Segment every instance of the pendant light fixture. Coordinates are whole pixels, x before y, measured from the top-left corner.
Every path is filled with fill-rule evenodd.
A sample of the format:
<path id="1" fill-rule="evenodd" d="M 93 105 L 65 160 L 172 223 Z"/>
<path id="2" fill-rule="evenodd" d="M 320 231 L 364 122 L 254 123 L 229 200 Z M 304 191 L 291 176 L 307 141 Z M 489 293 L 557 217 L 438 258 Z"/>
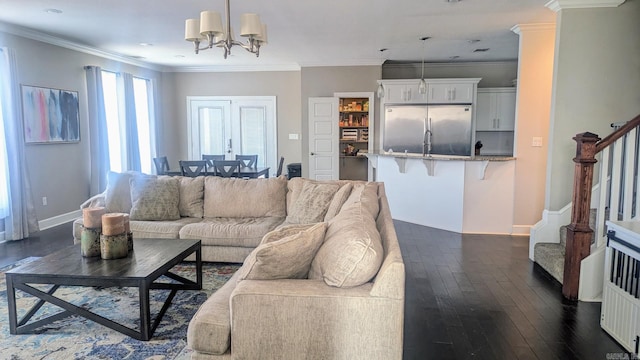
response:
<path id="1" fill-rule="evenodd" d="M 427 84 L 424 78 L 424 62 L 426 49 L 426 45 L 423 45 L 422 64 L 421 69 L 421 79 L 419 85 L 419 89 L 418 89 L 420 94 L 426 94 L 427 90 Z M 424 43 L 422 44 L 426 44 L 426 40 L 430 39 L 430 37 L 426 36 L 419 39 Z"/>
<path id="2" fill-rule="evenodd" d="M 220 13 L 215 11 L 202 11 L 200 15 L 200 19 L 187 19 L 185 23 L 185 40 L 193 42 L 195 47 L 195 53 L 215 47 L 220 47 L 224 49 L 224 58 L 226 59 L 231 53 L 232 46 L 238 46 L 257 56 L 258 58 L 261 46 L 267 45 L 267 30 L 266 25 L 261 22 L 259 15 L 251 13 L 242 14 L 240 19 L 241 21 L 241 27 L 240 36 L 249 38 L 247 42 L 241 42 L 234 39 L 233 31 L 231 27 L 230 16 L 230 0 L 225 0 L 225 26 L 223 27 Z M 200 47 L 200 42 L 205 42 L 204 46 Z"/>
<path id="3" fill-rule="evenodd" d="M 384 98 L 385 94 L 385 90 L 383 85 L 380 81 L 377 90 L 377 97 L 380 98 Z M 378 51 L 380 51 L 381 65 L 381 67 L 384 62 L 383 59 L 383 52 L 389 49 L 385 48 L 382 48 Z"/>

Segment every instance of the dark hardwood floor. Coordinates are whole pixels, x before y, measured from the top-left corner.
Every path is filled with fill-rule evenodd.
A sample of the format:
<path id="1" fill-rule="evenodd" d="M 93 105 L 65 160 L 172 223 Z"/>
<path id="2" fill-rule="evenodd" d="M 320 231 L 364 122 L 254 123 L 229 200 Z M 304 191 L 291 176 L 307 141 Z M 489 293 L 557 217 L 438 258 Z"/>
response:
<path id="1" fill-rule="evenodd" d="M 599 327 L 600 303 L 568 302 L 562 298 L 560 284 L 528 259 L 528 238 L 486 235 L 463 235 L 397 221 L 396 228 L 402 249 L 406 267 L 406 289 L 404 359 L 607 359 L 607 354 L 622 355 L 624 350 Z M 42 256 L 72 243 L 70 223 L 40 232 L 27 240 L 0 244 L 0 267 L 28 256 Z"/>

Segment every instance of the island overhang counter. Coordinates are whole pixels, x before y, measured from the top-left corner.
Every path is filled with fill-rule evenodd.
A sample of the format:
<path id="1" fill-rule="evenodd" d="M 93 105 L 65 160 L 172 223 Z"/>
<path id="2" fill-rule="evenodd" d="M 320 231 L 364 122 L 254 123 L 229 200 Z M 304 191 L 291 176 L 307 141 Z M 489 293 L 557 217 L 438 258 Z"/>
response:
<path id="1" fill-rule="evenodd" d="M 375 180 L 384 183 L 393 219 L 460 233 L 513 234 L 515 157 L 499 156 L 477 156 L 473 157 L 426 155 L 407 153 L 379 152 L 366 154 L 375 170 Z"/>

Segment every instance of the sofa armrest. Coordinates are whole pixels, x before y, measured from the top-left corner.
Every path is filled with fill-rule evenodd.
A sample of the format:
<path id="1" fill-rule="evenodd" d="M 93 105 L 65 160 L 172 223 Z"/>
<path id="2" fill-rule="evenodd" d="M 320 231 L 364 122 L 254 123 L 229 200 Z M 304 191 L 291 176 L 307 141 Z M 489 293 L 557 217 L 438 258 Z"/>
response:
<path id="1" fill-rule="evenodd" d="M 402 359 L 404 299 L 371 296 L 372 283 L 352 288 L 337 288 L 328 286 L 321 280 L 295 280 L 245 280 L 238 283 L 230 298 L 231 314 L 231 347 L 234 358 L 287 359 L 294 359 L 305 353 L 306 358 L 355 359 Z"/>
<path id="2" fill-rule="evenodd" d="M 99 207 L 105 207 L 106 201 L 106 190 L 105 192 L 95 195 L 91 197 L 80 205 L 80 209 Z"/>

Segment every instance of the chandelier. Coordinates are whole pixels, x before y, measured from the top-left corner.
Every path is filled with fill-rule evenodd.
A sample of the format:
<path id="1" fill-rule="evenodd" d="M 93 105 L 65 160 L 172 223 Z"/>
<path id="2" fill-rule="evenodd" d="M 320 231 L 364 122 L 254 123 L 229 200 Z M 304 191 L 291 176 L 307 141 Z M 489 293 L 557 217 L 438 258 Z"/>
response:
<path id="1" fill-rule="evenodd" d="M 235 45 L 239 46 L 259 57 L 259 51 L 261 46 L 267 44 L 267 32 L 266 25 L 261 23 L 260 18 L 258 14 L 246 13 L 241 15 L 241 27 L 240 36 L 249 38 L 247 42 L 241 42 L 234 39 L 233 32 L 230 23 L 230 0 L 226 0 L 225 9 L 226 25 L 223 29 L 220 13 L 213 11 L 202 11 L 200 15 L 200 19 L 187 19 L 185 23 L 185 40 L 193 42 L 195 47 L 195 53 L 199 55 L 199 51 L 210 49 L 214 46 L 224 48 L 224 58 L 231 54 L 231 48 Z M 208 42 L 201 48 L 200 43 L 204 41 Z"/>

